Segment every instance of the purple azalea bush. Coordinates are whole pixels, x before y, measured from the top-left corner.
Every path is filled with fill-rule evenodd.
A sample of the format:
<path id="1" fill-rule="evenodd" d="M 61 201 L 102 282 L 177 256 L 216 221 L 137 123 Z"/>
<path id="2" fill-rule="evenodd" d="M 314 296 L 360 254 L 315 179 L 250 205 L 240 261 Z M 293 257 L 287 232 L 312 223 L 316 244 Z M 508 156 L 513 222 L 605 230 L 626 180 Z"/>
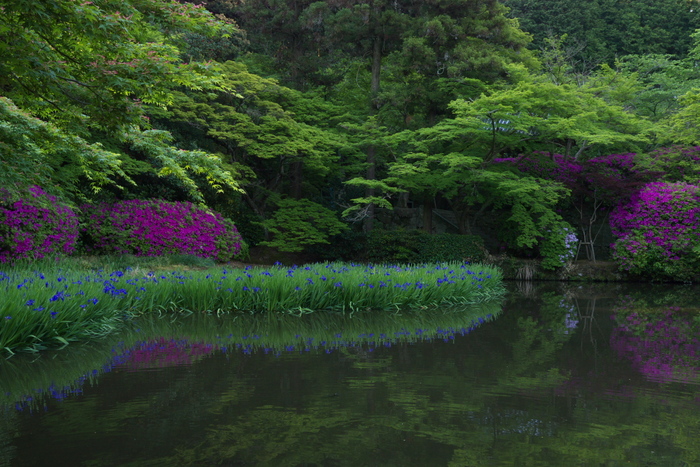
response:
<path id="1" fill-rule="evenodd" d="M 700 188 L 695 185 L 680 182 L 676 183 L 656 182 L 649 184 L 632 196 L 629 202 L 619 204 L 611 214 L 610 222 L 613 232 L 619 239 L 613 244 L 614 256 L 623 268 L 634 274 L 647 275 L 664 279 L 688 280 L 698 273 L 700 264 L 698 260 L 700 255 Z"/>
<path id="2" fill-rule="evenodd" d="M 187 202 L 170 202 L 154 199 L 149 200 L 134 200 L 83 206 L 83 221 L 81 227 L 86 250 L 91 253 L 102 254 L 132 254 L 136 256 L 157 256 L 169 254 L 185 254 L 214 259 L 221 262 L 229 261 L 242 251 L 243 241 L 233 222 L 210 210 Z"/>
<path id="3" fill-rule="evenodd" d="M 0 190 L 0 263 L 11 263 L 17 260 L 36 260 L 48 257 L 67 255 L 74 252 L 79 232 L 79 219 L 75 212 L 69 207 L 61 203 L 53 196 L 49 195 L 38 186 L 29 186 L 26 195 L 20 198 L 11 195 L 8 191 Z"/>
<path id="4" fill-rule="evenodd" d="M 520 171 L 535 177 L 559 182 L 571 190 L 575 196 L 592 198 L 601 195 L 613 202 L 619 199 L 627 197 L 633 192 L 638 190 L 640 184 L 647 183 L 650 179 L 645 171 L 636 166 L 636 153 L 610 154 L 582 161 L 575 160 L 559 154 L 553 154 L 542 152 L 535 152 L 517 157 L 494 159 L 493 163 L 503 163 L 512 165 Z"/>
<path id="5" fill-rule="evenodd" d="M 577 183 L 578 178 L 584 169 L 583 165 L 577 161 L 559 154 L 552 154 L 535 150 L 533 153 L 510 158 L 495 158 L 492 163 L 503 163 L 512 165 L 522 172 L 537 178 L 557 181 L 570 188 Z"/>

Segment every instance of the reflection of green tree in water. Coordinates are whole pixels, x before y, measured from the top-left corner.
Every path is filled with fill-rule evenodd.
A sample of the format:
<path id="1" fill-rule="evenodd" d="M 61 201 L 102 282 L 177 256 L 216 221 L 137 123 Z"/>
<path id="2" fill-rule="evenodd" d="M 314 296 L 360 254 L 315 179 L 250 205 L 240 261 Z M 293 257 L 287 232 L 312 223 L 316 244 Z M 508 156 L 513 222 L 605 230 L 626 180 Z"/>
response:
<path id="1" fill-rule="evenodd" d="M 562 381 L 558 370 L 552 368 L 555 353 L 567 338 L 566 334 L 548 331 L 549 323 L 539 323 L 533 318 L 504 318 L 507 322 L 496 332 L 488 325 L 464 338 L 467 345 L 459 344 L 454 352 L 444 343 L 421 347 L 421 353 L 412 351 L 411 345 L 403 345 L 391 352 L 372 352 L 351 348 L 343 350 L 343 361 L 353 369 L 343 381 L 334 381 L 333 374 L 305 365 L 300 377 L 309 379 L 297 395 L 298 403 L 260 406 L 217 423 L 204 442 L 194 448 L 184 449 L 167 461 L 173 464 L 190 465 L 229 463 L 235 460 L 260 465 L 438 465 L 471 465 L 479 459 L 498 458 L 501 445 L 513 436 L 540 436 L 554 434 L 555 424 L 550 420 L 536 420 L 525 410 L 498 402 L 499 398 L 524 397 L 553 389 Z M 284 386 L 282 374 L 277 384 Z"/>
<path id="2" fill-rule="evenodd" d="M 16 416 L 13 414 L 3 414 L 0 418 L 0 465 L 10 465 L 12 460 L 15 456 L 15 447 L 11 441 L 17 429 L 16 420 Z"/>
<path id="3" fill-rule="evenodd" d="M 274 341 L 270 340 L 247 356 L 236 350 L 203 358 L 189 370 L 177 367 L 163 373 L 135 372 L 124 386 L 109 387 L 110 394 L 97 396 L 71 416 L 48 426 L 56 430 L 84 430 L 108 432 L 116 427 L 126 427 L 130 437 L 144 441 L 139 445 L 130 444 L 140 465 L 348 465 L 488 465 L 658 465 L 697 465 L 700 461 L 697 391 L 684 393 L 654 392 L 641 377 L 634 387 L 627 377 L 635 373 L 605 347 L 610 326 L 611 295 L 585 289 L 577 293 L 512 295 L 498 319 L 446 343 L 439 339 L 427 344 L 419 339 L 396 342 L 390 347 L 366 344 L 336 348 L 332 355 L 299 346 L 276 357 L 262 351 Z M 186 327 L 195 341 L 208 342 L 230 330 L 191 326 Z M 323 333 L 330 320 L 306 328 L 288 329 L 275 345 L 284 345 L 317 327 Z M 573 364 L 573 356 L 591 357 L 594 352 L 598 363 Z M 93 454 L 104 462 L 120 463 L 113 452 Z M 147 402 L 133 388 L 143 384 L 152 387 Z M 111 409 L 96 418 L 90 410 L 106 405 Z M 158 331 L 162 337 L 183 337 L 171 333 L 166 326 Z M 579 321 L 575 329 L 570 321 L 572 305 Z M 260 324 L 245 331 L 265 334 Z M 357 328 L 355 335 L 369 330 Z"/>

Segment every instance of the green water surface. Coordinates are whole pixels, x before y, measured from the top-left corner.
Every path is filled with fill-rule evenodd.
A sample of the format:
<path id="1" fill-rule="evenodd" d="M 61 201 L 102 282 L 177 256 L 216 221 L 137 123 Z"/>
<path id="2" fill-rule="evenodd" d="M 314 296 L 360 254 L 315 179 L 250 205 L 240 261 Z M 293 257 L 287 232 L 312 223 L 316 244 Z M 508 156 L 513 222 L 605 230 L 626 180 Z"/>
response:
<path id="1" fill-rule="evenodd" d="M 14 357 L 0 364 L 0 465 L 149 466 L 349 466 L 638 465 L 700 466 L 700 348 L 697 331 L 700 296 L 692 287 L 609 285 L 511 284 L 506 301 L 466 310 L 433 310 L 403 315 L 272 317 L 199 317 L 143 320 L 130 332 L 111 340 L 39 355 Z"/>

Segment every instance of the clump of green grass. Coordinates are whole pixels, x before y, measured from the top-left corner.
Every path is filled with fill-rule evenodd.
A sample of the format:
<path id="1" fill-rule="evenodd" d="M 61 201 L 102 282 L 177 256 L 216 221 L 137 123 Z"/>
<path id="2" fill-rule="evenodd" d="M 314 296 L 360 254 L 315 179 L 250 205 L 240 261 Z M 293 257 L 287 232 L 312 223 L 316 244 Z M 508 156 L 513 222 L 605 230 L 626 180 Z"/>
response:
<path id="1" fill-rule="evenodd" d="M 80 271 L 54 268 L 43 272 L 24 268 L 17 268 L 0 273 L 0 348 L 10 352 L 21 350 L 39 350 L 48 346 L 65 345 L 69 342 L 103 336 L 114 332 L 122 322 L 140 314 L 175 312 L 202 313 L 284 313 L 298 315 L 319 311 L 335 311 L 352 314 L 359 311 L 418 309 L 444 305 L 464 305 L 480 303 L 503 295 L 500 269 L 488 266 L 453 263 L 400 266 L 383 266 L 337 263 L 324 263 L 303 266 L 262 268 L 229 269 L 225 268 L 184 272 L 153 272 L 140 269 Z"/>

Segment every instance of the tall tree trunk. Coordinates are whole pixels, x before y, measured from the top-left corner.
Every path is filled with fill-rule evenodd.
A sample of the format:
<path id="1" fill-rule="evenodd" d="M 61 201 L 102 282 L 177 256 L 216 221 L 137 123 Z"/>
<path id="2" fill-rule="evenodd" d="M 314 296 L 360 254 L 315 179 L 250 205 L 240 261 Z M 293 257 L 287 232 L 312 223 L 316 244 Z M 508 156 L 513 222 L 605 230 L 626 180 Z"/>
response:
<path id="1" fill-rule="evenodd" d="M 468 206 L 461 209 L 452 210 L 456 213 L 459 234 L 466 235 L 471 235 L 470 211 Z"/>
<path id="2" fill-rule="evenodd" d="M 423 198 L 423 207 L 422 211 L 423 217 L 423 229 L 426 233 L 431 234 L 433 233 L 433 221 L 432 217 L 433 211 L 432 207 L 434 198 L 426 194 Z"/>
<path id="3" fill-rule="evenodd" d="M 382 37 L 377 31 L 374 38 L 371 74 L 371 88 L 370 115 L 375 115 L 379 107 L 378 96 L 380 88 L 380 80 L 382 52 Z M 367 169 L 366 176 L 367 180 L 376 180 L 376 147 L 372 143 L 367 149 Z M 374 228 L 375 207 L 374 203 L 368 206 L 367 216 L 364 221 L 363 229 L 366 233 L 370 231 Z M 366 188 L 365 197 L 371 197 L 375 195 L 375 190 L 372 188 Z"/>
<path id="4" fill-rule="evenodd" d="M 374 145 L 370 145 L 367 149 L 367 162 L 368 164 L 366 173 L 366 177 L 368 180 L 372 180 L 376 179 L 376 149 Z M 365 232 L 369 232 L 374 228 L 375 208 L 374 202 L 368 205 L 367 213 L 363 223 L 363 229 Z M 367 188 L 365 191 L 365 197 L 371 197 L 375 195 L 375 188 Z"/>
<path id="5" fill-rule="evenodd" d="M 371 94 L 373 113 L 376 113 L 379 107 L 379 104 L 377 100 L 378 94 L 380 90 L 380 79 L 381 69 L 383 37 L 379 32 L 376 32 L 374 37 L 373 52 L 371 74 Z"/>
<path id="6" fill-rule="evenodd" d="M 302 198 L 303 169 L 303 163 L 300 159 L 291 163 L 290 171 L 291 181 L 290 193 L 293 198 L 298 200 Z"/>

